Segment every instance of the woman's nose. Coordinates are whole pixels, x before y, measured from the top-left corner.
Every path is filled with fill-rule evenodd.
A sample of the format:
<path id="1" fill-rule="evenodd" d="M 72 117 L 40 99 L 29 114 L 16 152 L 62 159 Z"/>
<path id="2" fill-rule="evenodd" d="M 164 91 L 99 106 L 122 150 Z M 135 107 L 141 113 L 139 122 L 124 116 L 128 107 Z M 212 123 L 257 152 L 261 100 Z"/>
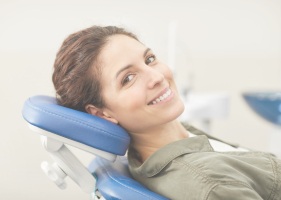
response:
<path id="1" fill-rule="evenodd" d="M 149 68 L 149 70 L 147 72 L 145 76 L 147 76 L 148 82 L 148 88 L 151 89 L 160 84 L 164 81 L 164 75 L 159 71 L 155 69 L 151 68 Z"/>

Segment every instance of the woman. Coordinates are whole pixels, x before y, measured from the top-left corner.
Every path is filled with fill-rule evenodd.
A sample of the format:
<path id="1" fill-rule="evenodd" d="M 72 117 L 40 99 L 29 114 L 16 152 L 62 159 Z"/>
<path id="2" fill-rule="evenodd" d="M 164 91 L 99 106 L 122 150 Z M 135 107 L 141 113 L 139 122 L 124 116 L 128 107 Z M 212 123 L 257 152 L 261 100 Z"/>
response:
<path id="1" fill-rule="evenodd" d="M 281 200 L 281 161 L 268 154 L 256 152 L 234 151 L 221 152 L 213 149 L 211 141 L 204 135 L 194 137 L 177 119 L 184 109 L 184 105 L 179 95 L 171 72 L 168 67 L 155 56 L 152 50 L 140 42 L 134 34 L 117 27 L 105 27 L 93 26 L 70 35 L 63 43 L 57 55 L 54 65 L 53 81 L 57 94 L 58 102 L 62 105 L 98 116 L 121 126 L 129 132 L 131 139 L 131 144 L 128 152 L 129 168 L 134 177 L 152 190 L 171 199 L 218 200 L 247 199 L 251 200 L 264 199 Z"/>

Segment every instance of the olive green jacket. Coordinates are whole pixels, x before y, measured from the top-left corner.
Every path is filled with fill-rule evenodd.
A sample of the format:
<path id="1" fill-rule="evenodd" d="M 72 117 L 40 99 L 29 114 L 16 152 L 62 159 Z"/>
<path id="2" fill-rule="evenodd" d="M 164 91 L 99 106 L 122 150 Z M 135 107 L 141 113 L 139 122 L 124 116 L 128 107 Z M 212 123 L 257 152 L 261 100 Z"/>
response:
<path id="1" fill-rule="evenodd" d="M 177 200 L 271 200 L 281 200 L 281 161 L 269 154 L 251 151 L 247 152 L 215 152 L 209 142 L 208 137 L 204 135 L 188 138 L 169 144 L 157 151 L 147 159 L 144 163 L 140 163 L 132 151 L 128 152 L 129 167 L 130 171 L 134 178 L 152 190 L 170 199 Z"/>

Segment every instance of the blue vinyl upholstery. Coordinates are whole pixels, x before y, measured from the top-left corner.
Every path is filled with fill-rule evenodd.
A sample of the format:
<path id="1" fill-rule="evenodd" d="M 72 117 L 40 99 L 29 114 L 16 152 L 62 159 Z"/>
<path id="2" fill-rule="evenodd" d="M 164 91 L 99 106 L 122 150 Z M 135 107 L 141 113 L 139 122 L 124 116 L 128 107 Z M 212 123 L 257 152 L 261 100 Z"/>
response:
<path id="1" fill-rule="evenodd" d="M 54 97 L 44 96 L 34 96 L 27 99 L 23 107 L 22 114 L 24 118 L 29 124 L 71 140 L 84 144 L 90 147 L 94 148 L 117 155 L 124 155 L 126 152 L 131 139 L 128 134 L 124 129 L 117 125 L 95 116 L 58 105 Z M 105 199 L 110 200 L 116 199 L 129 200 L 145 200 L 149 199 L 154 200 L 165 200 L 167 199 L 149 190 L 133 179 L 132 179 L 128 170 L 127 160 L 125 156 L 119 157 L 114 163 L 99 157 L 95 158 L 90 165 L 89 170 L 96 178 L 96 186 Z M 119 158 L 122 158 L 121 162 Z"/>
<path id="2" fill-rule="evenodd" d="M 111 199 L 133 200 L 166 200 L 168 199 L 149 190 L 139 183 L 133 179 L 131 177 L 128 170 L 128 163 L 126 157 L 119 157 L 115 163 L 112 163 L 102 158 L 98 157 L 93 160 L 89 167 L 89 171 L 93 171 L 93 176 L 97 177 L 97 187 L 99 191 L 103 196 L 107 200 Z"/>
<path id="3" fill-rule="evenodd" d="M 61 136 L 98 149 L 118 155 L 124 155 L 128 147 L 130 140 L 128 133 L 124 129 L 117 125 L 101 118 L 79 111 L 71 109 L 58 105 L 54 97 L 44 96 L 32 96 L 25 102 L 22 113 L 24 118 L 28 123 L 50 132 L 57 134 Z"/>

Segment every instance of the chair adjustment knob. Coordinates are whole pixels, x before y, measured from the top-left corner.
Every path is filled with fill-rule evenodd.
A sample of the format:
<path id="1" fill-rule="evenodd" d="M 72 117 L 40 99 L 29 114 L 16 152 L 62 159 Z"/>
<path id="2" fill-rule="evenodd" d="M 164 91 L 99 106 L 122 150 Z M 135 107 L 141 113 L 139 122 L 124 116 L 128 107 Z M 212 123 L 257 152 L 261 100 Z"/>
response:
<path id="1" fill-rule="evenodd" d="M 43 171 L 51 181 L 52 181 L 61 189 L 66 189 L 67 185 L 64 179 L 65 179 L 66 175 L 64 171 L 59 167 L 57 163 L 53 163 L 51 166 L 48 162 L 45 161 L 41 163 L 41 168 Z"/>

